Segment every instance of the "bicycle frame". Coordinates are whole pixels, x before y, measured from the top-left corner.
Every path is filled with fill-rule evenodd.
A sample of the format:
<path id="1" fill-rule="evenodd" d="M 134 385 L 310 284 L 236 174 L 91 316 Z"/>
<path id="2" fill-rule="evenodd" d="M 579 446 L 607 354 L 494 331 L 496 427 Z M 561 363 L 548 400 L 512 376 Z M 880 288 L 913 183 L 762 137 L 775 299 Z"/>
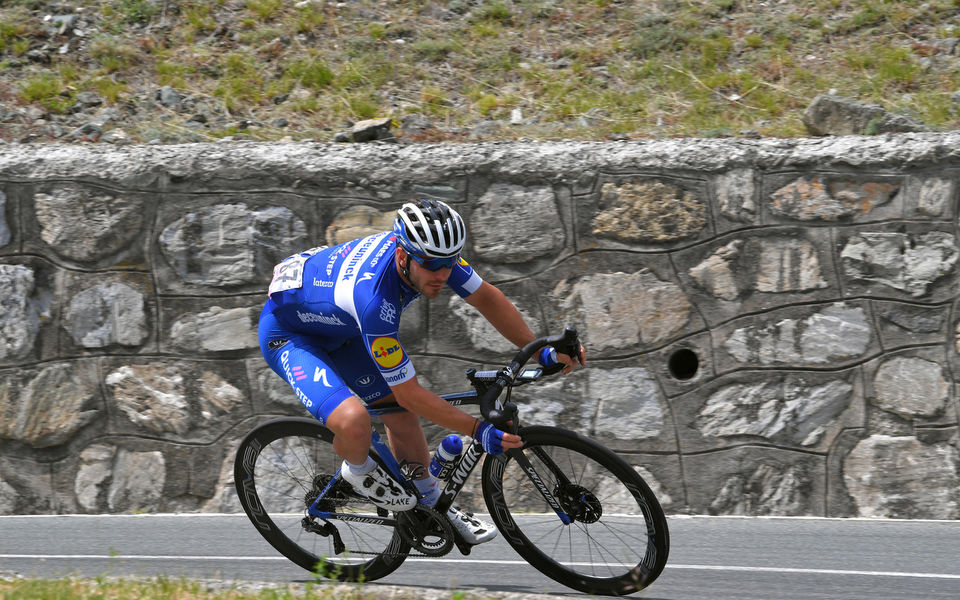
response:
<path id="1" fill-rule="evenodd" d="M 474 440 L 464 450 L 447 480 L 439 500 L 434 508 L 442 514 L 451 506 L 482 457 L 486 454 L 478 440 Z M 528 459 L 519 449 L 507 451 L 517 462 L 525 474 L 536 486 L 548 504 L 553 509 L 564 524 L 569 524 L 574 521 L 561 507 L 551 490 L 547 488 Z M 339 519 L 378 524 L 391 524 L 395 521 L 384 516 L 347 515 L 335 512 L 323 511 L 317 508 L 319 503 L 339 480 L 340 471 L 325 487 L 308 509 L 308 515 L 322 519 Z M 372 430 L 372 445 L 392 475 L 403 485 L 415 493 L 416 488 L 403 472 L 397 460 L 378 432 Z M 479 403 L 479 397 L 476 391 L 442 395 L 441 397 L 452 405 L 470 405 Z M 405 411 L 395 402 L 368 408 L 371 417 Z M 542 452 L 537 452 L 538 458 L 548 465 L 553 473 L 566 482 L 566 478 L 562 471 Z"/>
<path id="2" fill-rule="evenodd" d="M 482 447 L 475 439 L 464 451 L 447 481 L 446 485 L 436 506 L 436 510 L 444 512 L 450 507 L 484 454 Z M 340 479 L 339 470 L 335 477 L 329 481 L 308 509 L 308 515 L 322 519 L 342 519 L 379 524 L 391 524 L 395 520 L 383 517 L 356 515 L 345 515 L 341 513 L 319 510 L 318 505 Z M 372 430 L 372 445 L 388 470 L 401 484 L 417 494 L 416 488 L 403 472 L 397 460 L 386 443 L 377 431 Z M 453 405 L 463 405 L 478 404 L 479 398 L 477 392 L 464 392 L 440 396 Z M 386 404 L 367 408 L 372 417 L 401 412 L 406 410 L 395 403 Z"/>

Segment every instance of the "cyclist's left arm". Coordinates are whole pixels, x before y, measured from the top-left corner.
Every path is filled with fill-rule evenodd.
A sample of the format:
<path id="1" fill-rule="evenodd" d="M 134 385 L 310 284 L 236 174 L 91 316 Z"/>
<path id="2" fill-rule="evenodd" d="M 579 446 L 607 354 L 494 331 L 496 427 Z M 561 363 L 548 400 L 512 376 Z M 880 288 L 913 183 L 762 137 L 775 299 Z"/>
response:
<path id="1" fill-rule="evenodd" d="M 514 304 L 497 288 L 485 280 L 474 293 L 466 297 L 466 301 L 477 309 L 504 337 L 519 347 L 523 347 L 536 337 L 523 318 Z M 556 356 L 564 365 L 563 374 L 569 373 L 574 367 L 575 361 L 585 365 L 586 360 L 585 351 L 581 345 L 578 357 L 573 357 L 560 353 Z"/>
<path id="2" fill-rule="evenodd" d="M 518 347 L 522 347 L 536 338 L 514 304 L 499 289 L 488 282 L 484 281 L 476 291 L 464 299 L 476 308 L 484 317 L 492 325 L 508 340 Z"/>
<path id="3" fill-rule="evenodd" d="M 484 281 L 475 292 L 466 297 L 466 301 L 475 308 L 506 338 L 521 348 L 531 342 L 536 338 L 517 308 L 497 287 Z M 580 345 L 580 355 L 576 357 L 558 353 L 556 359 L 564 364 L 563 373 L 568 373 L 573 370 L 575 362 L 585 365 L 587 361 L 587 352 Z"/>

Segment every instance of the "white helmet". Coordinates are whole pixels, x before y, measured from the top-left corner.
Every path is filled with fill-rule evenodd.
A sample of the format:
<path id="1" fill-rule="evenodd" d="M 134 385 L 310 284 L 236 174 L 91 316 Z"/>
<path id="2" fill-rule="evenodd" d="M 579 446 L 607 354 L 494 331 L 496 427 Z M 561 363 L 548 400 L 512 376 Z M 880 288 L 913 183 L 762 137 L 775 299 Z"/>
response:
<path id="1" fill-rule="evenodd" d="M 393 229 L 399 245 L 409 253 L 422 257 L 445 258 L 455 256 L 462 250 L 466 239 L 466 229 L 462 217 L 444 202 L 430 199 L 419 199 L 412 202 L 406 203 L 397 211 L 398 215 L 394 223 Z"/>

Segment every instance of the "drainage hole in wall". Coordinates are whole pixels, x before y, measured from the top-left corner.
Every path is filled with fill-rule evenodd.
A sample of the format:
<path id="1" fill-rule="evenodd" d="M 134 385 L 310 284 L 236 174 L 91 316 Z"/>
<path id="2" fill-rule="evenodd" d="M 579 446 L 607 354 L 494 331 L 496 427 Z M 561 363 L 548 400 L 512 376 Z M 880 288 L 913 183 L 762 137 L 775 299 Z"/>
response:
<path id="1" fill-rule="evenodd" d="M 670 355 L 668 361 L 668 368 L 670 375 L 679 380 L 688 380 L 692 378 L 697 374 L 699 366 L 699 359 L 697 355 L 693 350 L 687 349 L 679 349 Z"/>

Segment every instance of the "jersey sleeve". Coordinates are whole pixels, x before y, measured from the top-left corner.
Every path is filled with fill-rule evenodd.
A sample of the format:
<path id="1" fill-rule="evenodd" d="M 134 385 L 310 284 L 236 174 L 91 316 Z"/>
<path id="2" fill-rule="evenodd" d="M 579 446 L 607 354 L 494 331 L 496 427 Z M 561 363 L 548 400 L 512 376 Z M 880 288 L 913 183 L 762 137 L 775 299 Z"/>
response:
<path id="1" fill-rule="evenodd" d="M 466 260 L 460 257 L 458 262 L 453 267 L 447 282 L 449 287 L 462 298 L 465 298 L 477 291 L 483 282 L 482 278 L 476 273 Z"/>

